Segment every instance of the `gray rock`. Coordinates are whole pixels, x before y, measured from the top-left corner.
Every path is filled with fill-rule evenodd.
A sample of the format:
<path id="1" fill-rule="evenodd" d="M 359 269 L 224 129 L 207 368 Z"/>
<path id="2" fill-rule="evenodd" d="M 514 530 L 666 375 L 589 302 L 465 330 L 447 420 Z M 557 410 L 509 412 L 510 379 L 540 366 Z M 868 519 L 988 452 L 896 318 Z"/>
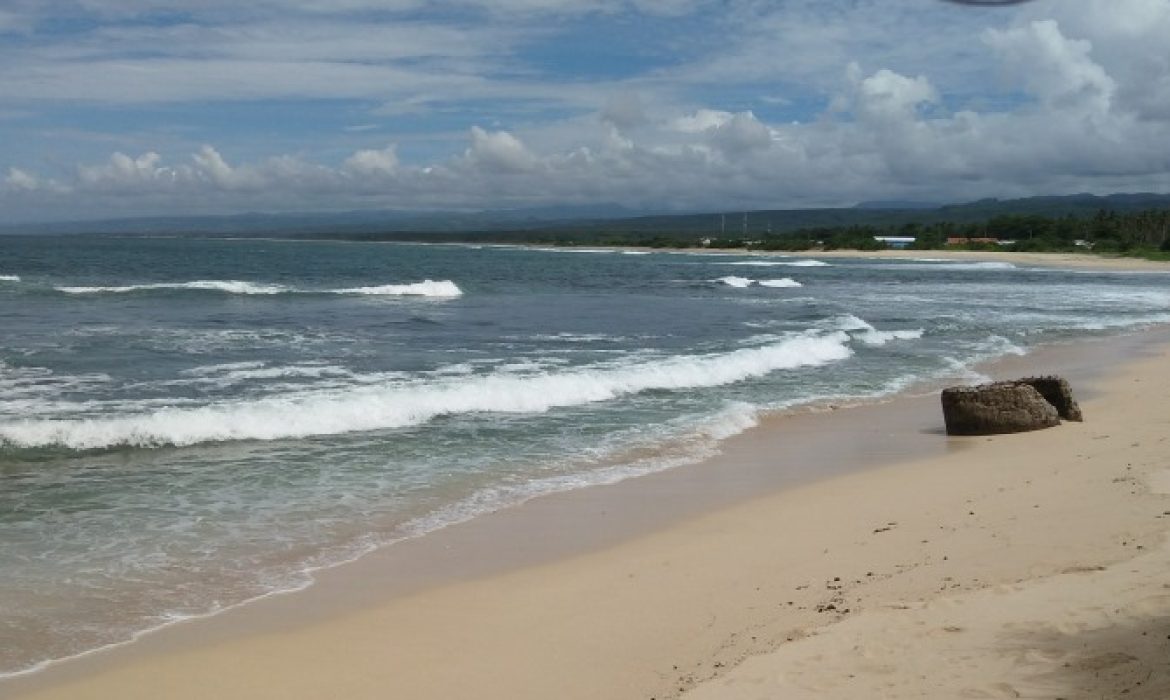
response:
<path id="1" fill-rule="evenodd" d="M 1027 384 L 1033 387 L 1043 396 L 1045 400 L 1056 408 L 1060 417 L 1065 420 L 1083 422 L 1083 416 L 1080 408 L 1073 396 L 1071 388 L 1067 380 L 1058 376 L 1043 376 L 1020 379 L 1019 383 Z"/>
<path id="2" fill-rule="evenodd" d="M 943 390 L 941 398 L 947 433 L 951 435 L 985 435 L 1031 431 L 1060 425 L 1060 416 L 1056 407 L 1047 401 L 1039 391 L 1028 383 L 1014 382 L 999 382 L 975 387 L 954 387 Z"/>

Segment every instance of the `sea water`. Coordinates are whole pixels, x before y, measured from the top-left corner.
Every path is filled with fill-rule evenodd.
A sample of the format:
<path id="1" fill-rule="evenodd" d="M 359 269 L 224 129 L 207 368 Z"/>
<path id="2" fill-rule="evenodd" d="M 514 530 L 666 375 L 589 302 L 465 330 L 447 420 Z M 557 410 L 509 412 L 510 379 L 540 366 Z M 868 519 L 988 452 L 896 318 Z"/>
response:
<path id="1" fill-rule="evenodd" d="M 130 638 L 144 630 L 311 583 L 312 572 L 371 550 L 543 494 L 618 480 L 702 459 L 765 413 L 829 401 L 871 400 L 929 381 L 972 381 L 974 364 L 1032 347 L 1170 321 L 1170 275 L 1090 272 L 936 260 L 819 259 L 715 254 L 269 240 L 0 236 L 0 674 L 13 674 Z"/>

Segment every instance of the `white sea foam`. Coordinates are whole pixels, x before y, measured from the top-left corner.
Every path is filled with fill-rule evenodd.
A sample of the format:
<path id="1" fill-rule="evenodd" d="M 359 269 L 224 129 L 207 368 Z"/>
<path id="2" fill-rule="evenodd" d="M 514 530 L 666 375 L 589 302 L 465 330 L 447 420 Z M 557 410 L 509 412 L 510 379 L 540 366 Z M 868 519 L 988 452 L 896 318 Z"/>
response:
<path id="1" fill-rule="evenodd" d="M 439 298 L 453 298 L 461 296 L 463 292 L 455 283 L 449 280 L 436 281 L 428 279 L 421 282 L 406 284 L 392 284 L 384 285 L 332 290 L 335 294 L 352 294 L 378 296 L 417 296 Z"/>
<path id="2" fill-rule="evenodd" d="M 21 278 L 16 275 L 0 275 L 0 282 L 20 282 Z"/>
<path id="3" fill-rule="evenodd" d="M 865 320 L 850 314 L 833 319 L 831 326 L 839 330 L 849 333 L 851 338 L 869 346 L 882 346 L 892 341 L 899 340 L 913 340 L 921 338 L 925 329 L 899 330 L 889 331 L 879 330 Z"/>
<path id="4" fill-rule="evenodd" d="M 927 259 L 914 259 L 914 262 L 899 263 L 895 262 L 877 266 L 879 267 L 888 268 L 942 271 L 994 271 L 1015 270 L 1019 268 L 1013 263 L 996 261 L 962 261 Z"/>
<path id="5" fill-rule="evenodd" d="M 0 423 L 0 443 L 22 448 L 48 446 L 93 449 L 124 445 L 147 447 L 241 440 L 269 440 L 393 428 L 422 424 L 439 416 L 482 412 L 503 413 L 540 413 L 558 407 L 595 403 L 652 390 L 678 390 L 725 385 L 787 369 L 821 365 L 845 359 L 852 354 L 845 332 L 805 333 L 768 346 L 741 349 L 721 354 L 672 356 L 624 364 L 597 365 L 530 376 L 504 373 L 444 380 L 397 382 L 339 390 L 301 392 L 244 401 L 223 402 L 196 408 L 161 409 L 153 412 L 92 419 L 12 420 Z"/>
<path id="6" fill-rule="evenodd" d="M 781 278 L 777 279 L 769 279 L 759 280 L 757 282 L 760 286 L 772 288 L 798 288 L 803 287 L 803 284 L 791 278 Z"/>
<path id="7" fill-rule="evenodd" d="M 109 293 L 113 294 L 163 290 L 182 290 L 213 291 L 232 294 L 251 295 L 304 294 L 320 293 L 383 296 L 416 296 L 440 298 L 451 298 L 461 296 L 463 292 L 455 283 L 449 280 L 436 281 L 427 279 L 422 282 L 323 290 L 318 290 L 292 287 L 284 285 L 233 280 L 201 280 L 177 283 L 157 283 L 119 286 L 56 286 L 56 291 L 76 295 Z"/>
<path id="8" fill-rule="evenodd" d="M 718 263 L 723 265 L 758 267 L 774 267 L 778 266 L 797 267 L 826 267 L 830 264 L 819 260 L 809 259 L 785 259 L 783 260 L 758 260 L 744 261 L 724 262 Z"/>
<path id="9" fill-rule="evenodd" d="M 225 379 L 231 381 L 238 381 L 264 379 L 291 378 L 346 378 L 354 375 L 347 368 L 331 365 L 309 364 L 292 365 L 252 368 L 241 368 L 225 372 L 221 376 Z"/>
<path id="10" fill-rule="evenodd" d="M 180 371 L 179 374 L 186 376 L 206 376 L 219 374 L 242 370 L 257 369 L 265 366 L 266 363 L 261 361 L 246 361 L 244 362 L 238 362 L 199 366 Z"/>
<path id="11" fill-rule="evenodd" d="M 754 283 L 754 280 L 748 278 L 737 276 L 727 276 L 713 280 L 715 281 L 734 288 L 746 288 L 750 286 Z"/>
<path id="12" fill-rule="evenodd" d="M 593 458 L 607 466 L 584 469 L 576 468 L 566 474 L 528 480 L 518 484 L 501 484 L 480 489 L 469 497 L 405 524 L 402 529 L 407 536 L 419 536 L 542 496 L 593 486 L 606 485 L 696 462 L 716 454 L 717 442 L 731 437 L 758 425 L 759 408 L 749 403 L 732 402 L 714 415 L 704 417 L 696 424 L 684 419 L 671 422 L 682 432 L 671 432 L 640 446 L 650 448 L 654 455 L 630 460 L 622 458 L 623 447 L 618 447 L 616 455 L 611 448 L 601 448 Z M 626 444 L 625 449 L 639 446 Z"/>
<path id="13" fill-rule="evenodd" d="M 555 334 L 540 334 L 531 336 L 530 340 L 580 343 L 621 342 L 628 340 L 625 336 L 591 333 L 575 333 L 564 332 Z"/>
<path id="14" fill-rule="evenodd" d="M 744 432 L 758 425 L 760 409 L 756 406 L 742 402 L 732 402 L 700 428 L 702 433 L 715 440 L 724 440 Z"/>
<path id="15" fill-rule="evenodd" d="M 64 293 L 76 294 L 125 293 L 141 291 L 166 290 L 188 290 L 215 291 L 233 294 L 254 295 L 272 295 L 290 292 L 290 288 L 282 285 L 258 283 L 236 280 L 198 280 L 184 283 L 160 283 L 118 286 L 56 286 L 56 290 Z"/>
<path id="16" fill-rule="evenodd" d="M 826 267 L 831 265 L 823 261 L 812 259 L 802 259 L 791 261 L 785 264 L 795 267 Z"/>

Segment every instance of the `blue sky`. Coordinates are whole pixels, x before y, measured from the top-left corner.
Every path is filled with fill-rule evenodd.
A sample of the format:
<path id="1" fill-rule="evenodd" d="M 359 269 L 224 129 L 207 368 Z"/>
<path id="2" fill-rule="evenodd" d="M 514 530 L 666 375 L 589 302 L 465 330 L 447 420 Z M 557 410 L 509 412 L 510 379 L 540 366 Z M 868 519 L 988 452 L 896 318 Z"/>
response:
<path id="1" fill-rule="evenodd" d="M 934 0 L 256 0 L 3 0 L 0 4 L 0 222 L 119 216 L 372 208 L 468 210 L 568 204 L 611 204 L 658 211 L 848 205 L 873 198 L 948 201 L 1073 192 L 1170 191 L 1170 0 L 1041 0 L 999 8 L 972 8 Z"/>

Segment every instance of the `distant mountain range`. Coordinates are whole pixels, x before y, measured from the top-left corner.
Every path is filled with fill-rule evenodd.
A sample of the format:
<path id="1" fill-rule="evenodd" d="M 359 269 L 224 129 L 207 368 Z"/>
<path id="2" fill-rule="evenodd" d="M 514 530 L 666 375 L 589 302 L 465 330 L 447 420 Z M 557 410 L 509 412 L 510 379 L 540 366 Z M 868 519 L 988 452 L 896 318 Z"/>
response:
<path id="1" fill-rule="evenodd" d="M 910 223 L 979 222 L 1003 215 L 1027 215 L 1089 217 L 1101 210 L 1128 212 L 1152 209 L 1170 209 L 1170 194 L 1137 193 L 1102 196 L 1084 194 L 1006 199 L 984 199 L 966 203 L 940 205 L 907 201 L 866 202 L 847 208 L 790 209 L 670 214 L 637 213 L 615 205 L 603 205 L 472 212 L 410 212 L 379 210 L 359 211 L 135 218 L 0 226 L 0 233 L 244 236 L 374 238 L 432 238 L 446 240 L 474 238 L 476 233 L 491 234 L 490 239 L 509 233 L 521 237 L 542 233 L 556 237 L 569 234 L 674 235 L 738 236 L 742 234 L 779 233 L 807 229 L 861 225 L 888 227 Z"/>

